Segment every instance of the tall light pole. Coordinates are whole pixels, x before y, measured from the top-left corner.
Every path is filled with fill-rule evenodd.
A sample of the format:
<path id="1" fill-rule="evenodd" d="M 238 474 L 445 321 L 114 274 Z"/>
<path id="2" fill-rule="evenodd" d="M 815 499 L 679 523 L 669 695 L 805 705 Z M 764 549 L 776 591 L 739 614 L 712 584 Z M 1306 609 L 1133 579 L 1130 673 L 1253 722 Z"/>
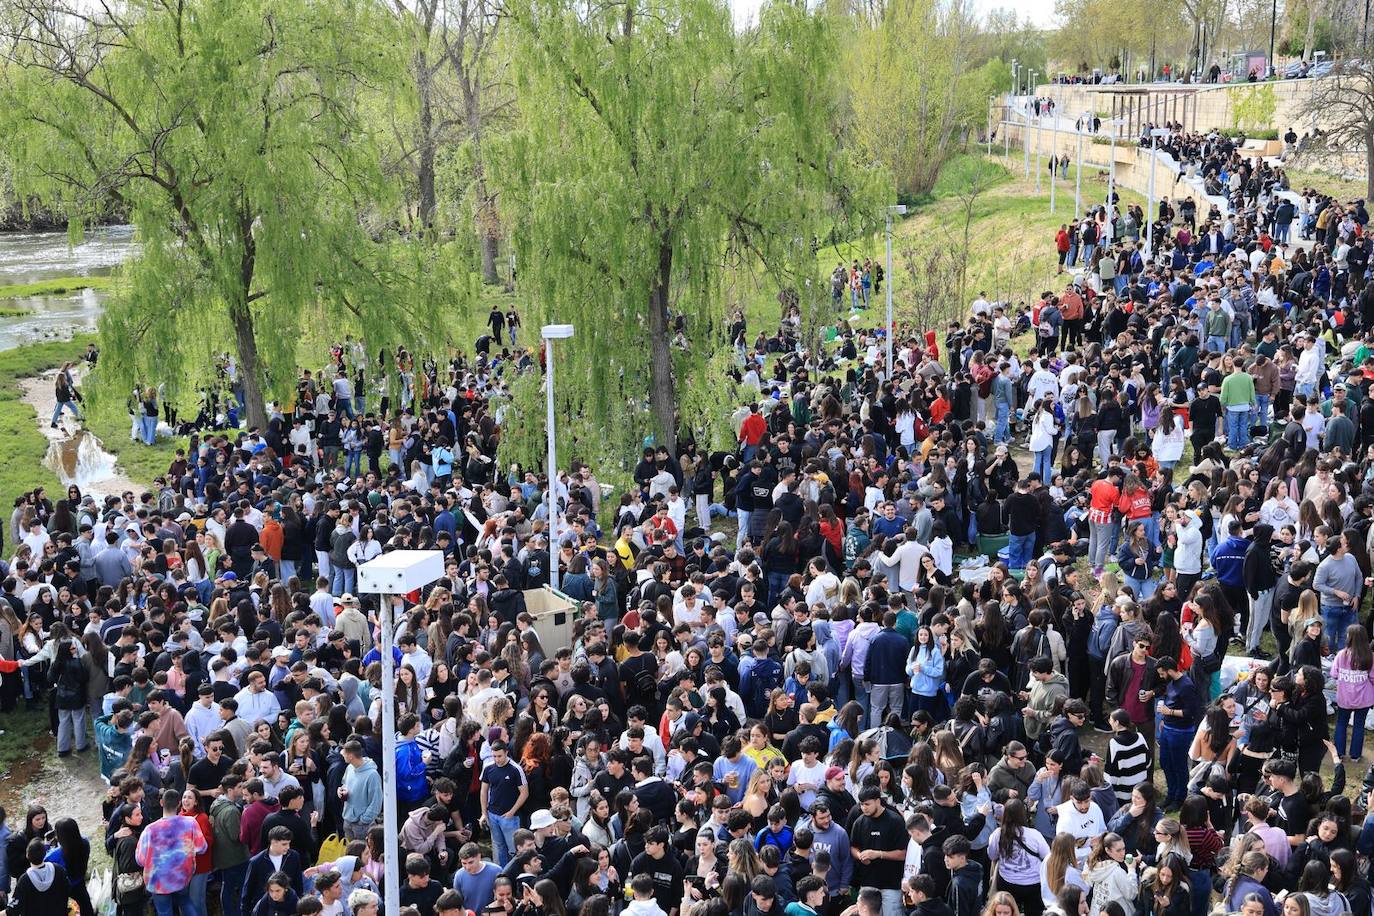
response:
<path id="1" fill-rule="evenodd" d="M 1076 180 L 1075 195 L 1074 218 L 1077 219 L 1081 211 L 1082 162 L 1083 158 L 1083 128 L 1080 126 L 1078 133 L 1076 159 Z"/>
<path id="2" fill-rule="evenodd" d="M 988 126 L 986 138 L 986 147 L 987 145 L 986 156 L 991 157 L 991 148 L 993 129 L 993 116 L 994 104 L 996 96 L 991 94 L 989 98 L 988 121 Z"/>
<path id="3" fill-rule="evenodd" d="M 1161 128 L 1153 128 L 1151 132 L 1150 161 L 1150 173 L 1148 189 L 1148 210 L 1146 214 L 1146 260 L 1151 259 L 1153 254 L 1153 222 L 1155 218 L 1155 179 L 1157 159 L 1158 140 L 1161 135 L 1168 136 L 1169 130 Z"/>
<path id="4" fill-rule="evenodd" d="M 1050 152 L 1050 213 L 1055 214 L 1056 198 L 1056 189 L 1057 183 L 1056 179 L 1057 151 L 1057 113 L 1052 112 L 1052 142 Z"/>
<path id="5" fill-rule="evenodd" d="M 1030 175 L 1030 141 L 1031 121 L 1029 104 L 1028 101 L 1022 125 L 1023 129 L 1022 138 L 1023 149 L 1024 171 L 1025 178 L 1029 181 Z"/>
<path id="6" fill-rule="evenodd" d="M 907 205 L 898 204 L 885 207 L 886 284 L 886 318 L 885 337 L 886 377 L 889 382 L 893 376 L 893 347 L 894 325 L 892 288 L 893 284 L 892 263 L 892 215 L 906 215 Z"/>
<path id="7" fill-rule="evenodd" d="M 1112 119 L 1107 122 L 1109 129 L 1110 144 L 1107 198 L 1107 241 L 1111 240 L 1114 234 L 1115 202 L 1115 143 L 1117 127 L 1123 122 L 1118 119 Z"/>
<path id="8" fill-rule="evenodd" d="M 1002 129 L 1004 140 L 1004 161 L 1009 163 L 1009 136 L 1010 114 L 1010 96 L 1007 102 L 1003 105 L 1004 110 L 1002 118 Z"/>
<path id="9" fill-rule="evenodd" d="M 1035 186 L 1037 194 L 1041 192 L 1041 153 L 1039 142 L 1040 117 L 1035 115 L 1033 124 L 1036 153 L 1035 172 Z M 1031 70 L 1028 79 L 1028 96 L 1033 93 L 1035 70 Z M 1030 104 L 1028 100 L 1028 117 L 1029 119 Z"/>
<path id="10" fill-rule="evenodd" d="M 398 847 L 399 824 L 396 778 L 395 665 L 392 648 L 395 628 L 391 599 L 395 596 L 413 593 L 444 575 L 444 555 L 439 550 L 396 550 L 381 555 L 357 568 L 357 585 L 360 594 L 377 594 L 381 604 L 378 615 L 381 639 L 382 681 L 382 709 L 381 720 L 383 764 L 383 797 L 385 901 L 389 913 L 399 913 L 400 854 Z"/>
<path id="11" fill-rule="evenodd" d="M 559 583 L 559 547 L 557 482 L 555 436 L 554 381 L 554 352 L 553 341 L 571 339 L 576 330 L 572 324 L 552 324 L 541 327 L 541 335 L 545 346 L 546 400 L 547 410 L 546 417 L 548 501 L 550 569 L 550 586 L 557 591 Z"/>

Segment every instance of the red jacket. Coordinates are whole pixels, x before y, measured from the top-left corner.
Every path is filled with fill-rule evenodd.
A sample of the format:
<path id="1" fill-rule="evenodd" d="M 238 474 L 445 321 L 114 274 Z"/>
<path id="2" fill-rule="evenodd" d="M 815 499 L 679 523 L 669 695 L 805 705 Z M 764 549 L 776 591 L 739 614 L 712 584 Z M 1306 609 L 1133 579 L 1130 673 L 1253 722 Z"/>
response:
<path id="1" fill-rule="evenodd" d="M 742 423 L 740 434 L 740 441 L 749 446 L 756 446 L 767 431 L 766 421 L 760 413 L 751 413 Z"/>

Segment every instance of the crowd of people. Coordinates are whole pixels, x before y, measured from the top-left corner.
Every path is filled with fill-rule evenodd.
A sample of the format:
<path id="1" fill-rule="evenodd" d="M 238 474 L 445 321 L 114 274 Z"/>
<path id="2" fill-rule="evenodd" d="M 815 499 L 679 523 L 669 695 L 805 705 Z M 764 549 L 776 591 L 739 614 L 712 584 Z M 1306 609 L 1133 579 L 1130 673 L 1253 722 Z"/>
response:
<path id="1" fill-rule="evenodd" d="M 891 373 L 865 307 L 883 279 L 869 263 L 834 270 L 835 332 L 821 351 L 804 352 L 794 306 L 774 332 L 733 316 L 736 448 L 646 446 L 626 491 L 614 495 L 581 460 L 547 477 L 498 463 L 502 394 L 514 372 L 538 372 L 541 354 L 518 346 L 519 315 L 495 310 L 472 355 L 438 361 L 340 343 L 320 372 L 302 372 L 294 404 L 272 406 L 268 428 L 194 434 L 153 488 L 96 499 L 73 486 L 53 500 L 41 487 L 15 500 L 0 584 L 0 713 L 46 709 L 60 756 L 96 753 L 108 790 L 101 824 L 35 806 L 0 817 L 0 883 L 9 916 L 113 907 L 119 915 L 376 916 L 387 875 L 382 806 L 399 809 L 399 916 L 1094 916 L 1202 916 L 1215 906 L 1247 916 L 1369 916 L 1374 786 L 1346 795 L 1346 765 L 1361 762 L 1374 666 L 1364 608 L 1374 504 L 1374 286 L 1366 283 L 1363 204 L 1316 203 L 1312 252 L 1284 245 L 1262 218 L 1263 176 L 1242 176 L 1235 216 L 1160 209 L 1149 256 L 1139 240 L 1144 214 L 1103 206 L 1059 240 L 1070 282 L 1027 306 L 978 300 L 945 332 L 899 333 Z M 383 759 L 379 597 L 357 593 L 357 567 L 398 547 L 443 551 L 444 577 L 416 594 L 392 597 L 396 758 Z M 546 645 L 525 597 L 557 566 L 575 617 L 569 645 Z M 1246 164 L 1205 144 L 1199 154 L 1230 181 Z M 93 856 L 113 862 L 110 887 L 93 887 Z M 562 511 L 552 531 L 544 497 L 551 486 Z"/>

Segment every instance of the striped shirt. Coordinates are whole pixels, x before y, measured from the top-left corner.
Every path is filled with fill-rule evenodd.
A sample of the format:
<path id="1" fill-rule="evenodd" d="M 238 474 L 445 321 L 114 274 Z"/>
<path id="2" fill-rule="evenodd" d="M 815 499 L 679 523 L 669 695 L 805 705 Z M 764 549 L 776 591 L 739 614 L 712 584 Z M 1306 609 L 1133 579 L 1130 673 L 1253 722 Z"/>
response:
<path id="1" fill-rule="evenodd" d="M 1112 787 L 1120 803 L 1124 806 L 1130 804 L 1132 791 L 1134 787 L 1147 780 L 1150 761 L 1150 752 L 1144 737 L 1137 732 L 1133 741 L 1124 741 L 1115 734 L 1109 741 L 1105 772 L 1106 780 Z"/>

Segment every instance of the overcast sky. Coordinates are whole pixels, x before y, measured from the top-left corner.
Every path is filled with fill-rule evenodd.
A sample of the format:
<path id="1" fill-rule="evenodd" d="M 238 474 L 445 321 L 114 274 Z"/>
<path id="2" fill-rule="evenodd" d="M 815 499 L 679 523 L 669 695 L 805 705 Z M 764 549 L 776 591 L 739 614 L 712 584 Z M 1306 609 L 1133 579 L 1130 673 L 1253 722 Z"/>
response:
<path id="1" fill-rule="evenodd" d="M 1044 28 L 1053 26 L 1055 0 L 1018 0 L 1013 5 L 1004 0 L 973 0 L 974 7 L 983 13 L 999 7 L 1006 8 L 1012 5 L 1021 16 L 1030 18 L 1034 25 Z M 741 24 L 754 17 L 763 0 L 729 0 L 737 23 Z"/>

